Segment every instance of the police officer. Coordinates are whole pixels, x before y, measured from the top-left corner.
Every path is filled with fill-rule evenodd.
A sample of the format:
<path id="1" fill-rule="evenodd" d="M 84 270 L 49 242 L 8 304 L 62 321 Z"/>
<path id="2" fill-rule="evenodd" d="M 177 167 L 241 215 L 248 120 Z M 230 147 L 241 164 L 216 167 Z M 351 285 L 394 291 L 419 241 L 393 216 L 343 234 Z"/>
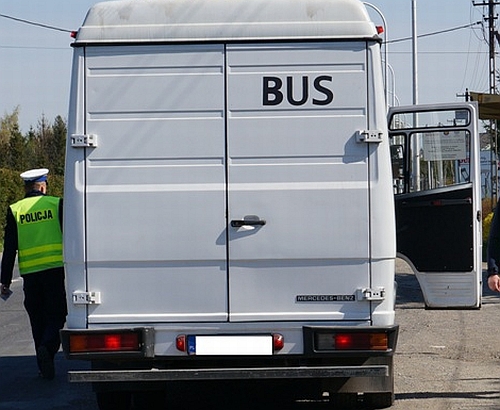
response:
<path id="1" fill-rule="evenodd" d="M 65 324 L 67 311 L 62 250 L 62 198 L 47 195 L 47 179 L 48 169 L 43 168 L 26 171 L 20 175 L 25 184 L 25 197 L 8 208 L 6 221 L 3 256 L 1 261 L 0 292 L 8 295 L 17 252 L 19 271 L 23 280 L 23 287 L 25 296 L 24 305 L 29 317 L 36 351 L 37 363 L 42 377 L 51 380 L 55 377 L 54 358 L 60 346 L 59 332 Z"/>

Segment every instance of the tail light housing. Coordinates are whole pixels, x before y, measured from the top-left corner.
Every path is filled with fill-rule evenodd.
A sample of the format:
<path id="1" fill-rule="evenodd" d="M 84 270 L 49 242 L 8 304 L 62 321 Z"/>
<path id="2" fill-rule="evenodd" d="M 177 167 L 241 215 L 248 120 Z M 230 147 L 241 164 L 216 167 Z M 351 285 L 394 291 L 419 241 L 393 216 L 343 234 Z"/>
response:
<path id="1" fill-rule="evenodd" d="M 65 330 L 61 331 L 61 338 L 64 351 L 69 358 L 85 358 L 91 356 L 105 356 L 134 355 L 140 357 L 152 357 L 154 354 L 154 329 L 150 328 L 139 328 L 135 329 L 85 330 Z"/>
<path id="2" fill-rule="evenodd" d="M 396 325 L 388 328 L 326 328 L 305 328 L 304 337 L 305 347 L 309 350 L 316 353 L 325 352 L 337 352 L 360 351 L 379 353 L 386 352 L 394 352 L 397 338 L 398 328 Z"/>

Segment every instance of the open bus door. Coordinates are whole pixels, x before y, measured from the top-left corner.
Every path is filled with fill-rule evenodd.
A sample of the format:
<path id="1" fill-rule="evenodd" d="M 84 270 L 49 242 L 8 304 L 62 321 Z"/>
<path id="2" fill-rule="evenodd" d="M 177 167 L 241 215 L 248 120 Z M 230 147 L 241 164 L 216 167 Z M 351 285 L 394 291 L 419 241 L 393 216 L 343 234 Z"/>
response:
<path id="1" fill-rule="evenodd" d="M 395 198 L 397 233 L 397 254 L 410 265 L 415 273 L 421 288 L 427 308 L 479 308 L 481 304 L 482 252 L 480 174 L 480 155 L 477 106 L 473 103 L 452 103 L 454 104 L 425 105 L 391 108 L 389 112 L 389 133 L 391 144 Z"/>

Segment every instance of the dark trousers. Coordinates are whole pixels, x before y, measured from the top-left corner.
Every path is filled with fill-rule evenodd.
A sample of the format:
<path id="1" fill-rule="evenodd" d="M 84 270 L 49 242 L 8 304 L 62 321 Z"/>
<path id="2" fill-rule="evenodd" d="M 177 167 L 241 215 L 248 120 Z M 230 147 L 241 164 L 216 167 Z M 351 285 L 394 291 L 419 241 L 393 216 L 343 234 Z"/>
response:
<path id="1" fill-rule="evenodd" d="M 36 351 L 41 346 L 45 346 L 53 358 L 59 349 L 60 345 L 60 337 L 59 332 L 63 327 L 66 321 L 67 311 L 64 268 L 61 267 L 23 275 L 24 305 L 29 317 Z"/>

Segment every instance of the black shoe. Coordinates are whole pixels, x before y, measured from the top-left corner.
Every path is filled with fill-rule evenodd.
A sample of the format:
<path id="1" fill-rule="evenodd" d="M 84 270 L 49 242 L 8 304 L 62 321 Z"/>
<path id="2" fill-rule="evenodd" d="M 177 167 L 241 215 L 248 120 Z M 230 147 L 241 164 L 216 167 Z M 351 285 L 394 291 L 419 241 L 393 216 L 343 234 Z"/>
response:
<path id="1" fill-rule="evenodd" d="M 55 368 L 53 359 L 45 346 L 40 346 L 37 351 L 37 358 L 38 364 L 42 377 L 46 379 L 50 380 L 54 379 L 55 375 Z"/>

